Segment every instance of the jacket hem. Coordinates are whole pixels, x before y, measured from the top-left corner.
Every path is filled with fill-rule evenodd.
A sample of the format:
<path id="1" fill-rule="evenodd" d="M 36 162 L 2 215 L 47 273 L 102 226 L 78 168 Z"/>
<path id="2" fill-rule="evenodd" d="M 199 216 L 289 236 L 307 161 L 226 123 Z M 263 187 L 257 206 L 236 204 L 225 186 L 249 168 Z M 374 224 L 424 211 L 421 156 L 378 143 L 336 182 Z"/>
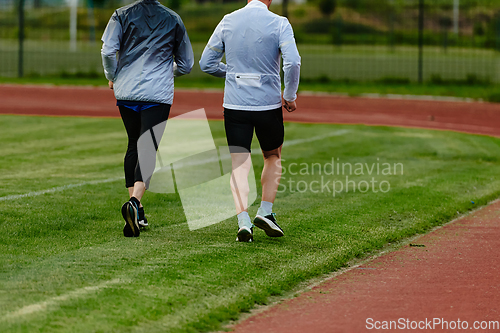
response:
<path id="1" fill-rule="evenodd" d="M 226 103 L 223 103 L 223 107 L 228 109 L 246 111 L 267 111 L 271 110 L 276 109 L 282 106 L 281 102 L 276 104 L 271 105 L 259 106 L 237 105 L 230 104 Z"/>
<path id="2" fill-rule="evenodd" d="M 150 103 L 167 104 L 172 105 L 173 103 L 173 99 L 171 100 L 161 100 L 145 98 L 129 97 L 120 97 L 115 95 L 116 100 L 132 102 L 141 102 Z"/>

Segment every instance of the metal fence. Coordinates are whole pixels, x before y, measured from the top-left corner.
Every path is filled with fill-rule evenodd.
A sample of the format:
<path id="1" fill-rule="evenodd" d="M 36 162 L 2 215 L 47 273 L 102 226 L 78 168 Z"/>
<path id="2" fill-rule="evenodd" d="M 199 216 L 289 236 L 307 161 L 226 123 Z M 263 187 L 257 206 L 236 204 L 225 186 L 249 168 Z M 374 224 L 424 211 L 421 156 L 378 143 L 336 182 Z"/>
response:
<path id="1" fill-rule="evenodd" d="M 455 81 L 500 83 L 500 0 L 317 0 L 313 3 L 291 3 L 288 8 L 288 15 L 294 29 L 302 60 L 302 78 L 322 81 L 333 80 L 406 82 L 411 81 L 436 82 Z M 100 37 L 114 9 L 124 4 L 128 1 L 64 0 L 0 0 L 0 77 L 56 75 L 101 76 Z M 193 44 L 195 55 L 199 57 L 211 33 L 223 15 L 243 5 L 243 3 L 183 3 L 173 0 L 165 5 L 175 8 L 184 21 Z M 191 77 L 199 77 L 204 75 L 196 66 Z M 276 5 L 270 8 L 281 15 L 282 6 Z"/>

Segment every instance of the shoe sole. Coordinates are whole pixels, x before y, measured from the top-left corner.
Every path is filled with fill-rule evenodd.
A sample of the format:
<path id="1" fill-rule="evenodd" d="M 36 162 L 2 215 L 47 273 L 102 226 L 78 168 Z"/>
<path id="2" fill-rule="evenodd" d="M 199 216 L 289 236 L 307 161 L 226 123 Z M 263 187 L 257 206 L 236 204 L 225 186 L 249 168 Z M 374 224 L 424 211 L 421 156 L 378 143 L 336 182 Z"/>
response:
<path id="1" fill-rule="evenodd" d="M 126 223 L 123 230 L 125 238 L 126 237 L 138 237 L 140 234 L 139 224 L 138 224 L 136 216 L 137 216 L 137 212 L 133 205 L 128 202 L 126 202 L 122 207 L 121 212 L 122 210 L 122 215 Z"/>
<path id="2" fill-rule="evenodd" d="M 253 240 L 253 234 L 248 229 L 244 228 L 243 228 L 239 230 L 237 236 L 237 241 L 242 242 L 252 242 Z"/>
<path id="3" fill-rule="evenodd" d="M 265 231 L 266 235 L 270 237 L 280 237 L 284 236 L 284 234 L 280 227 L 278 226 L 272 221 L 262 216 L 258 215 L 257 215 L 253 222 L 255 226 Z"/>

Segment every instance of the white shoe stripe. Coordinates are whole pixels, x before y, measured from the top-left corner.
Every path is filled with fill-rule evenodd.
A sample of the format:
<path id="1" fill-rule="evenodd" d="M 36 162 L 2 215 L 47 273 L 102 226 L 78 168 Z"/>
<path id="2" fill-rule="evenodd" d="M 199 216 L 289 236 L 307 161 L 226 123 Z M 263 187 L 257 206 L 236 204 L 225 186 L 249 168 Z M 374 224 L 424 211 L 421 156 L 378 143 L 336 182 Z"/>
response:
<path id="1" fill-rule="evenodd" d="M 269 226 L 270 227 L 274 230 L 281 232 L 283 232 L 274 222 L 268 219 L 267 218 L 260 215 L 256 215 L 256 217 L 266 222 Z"/>
<path id="2" fill-rule="evenodd" d="M 239 227 L 238 234 L 241 230 L 245 229 L 243 230 L 247 230 L 251 235 L 251 232 L 252 234 L 251 229 L 247 228 L 249 227 L 244 226 L 240 228 Z"/>

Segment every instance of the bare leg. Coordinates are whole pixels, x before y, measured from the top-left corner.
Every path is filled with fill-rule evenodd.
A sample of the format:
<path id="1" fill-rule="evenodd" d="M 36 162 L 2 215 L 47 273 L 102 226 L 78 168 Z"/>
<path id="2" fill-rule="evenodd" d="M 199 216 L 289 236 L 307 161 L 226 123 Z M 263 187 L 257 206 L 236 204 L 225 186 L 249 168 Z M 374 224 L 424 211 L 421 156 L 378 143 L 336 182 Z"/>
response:
<path id="1" fill-rule="evenodd" d="M 274 203 L 277 191 L 281 177 L 282 170 L 281 163 L 281 145 L 279 148 L 269 151 L 263 151 L 264 161 L 264 166 L 261 177 L 262 191 L 262 201 Z"/>
<path id="2" fill-rule="evenodd" d="M 274 202 L 281 177 L 282 170 L 281 167 L 281 145 L 280 147 L 271 151 L 263 151 L 264 161 L 264 166 L 261 177 L 262 189 L 262 201 L 256 217 L 254 221 L 254 225 L 265 231 L 266 235 L 273 237 L 281 237 L 284 235 L 283 230 L 279 227 L 271 210 Z"/>
<path id="3" fill-rule="evenodd" d="M 134 197 L 141 201 L 146 189 L 144 182 L 140 181 L 136 181 L 138 182 L 135 182 L 134 187 L 130 187 L 128 188 L 129 194 L 130 197 Z M 141 202 L 140 207 L 143 207 Z"/>
<path id="4" fill-rule="evenodd" d="M 249 190 L 248 177 L 251 166 L 251 160 L 250 153 L 232 153 L 231 156 L 232 162 L 231 189 L 232 192 L 237 214 L 248 210 L 248 200 Z"/>

